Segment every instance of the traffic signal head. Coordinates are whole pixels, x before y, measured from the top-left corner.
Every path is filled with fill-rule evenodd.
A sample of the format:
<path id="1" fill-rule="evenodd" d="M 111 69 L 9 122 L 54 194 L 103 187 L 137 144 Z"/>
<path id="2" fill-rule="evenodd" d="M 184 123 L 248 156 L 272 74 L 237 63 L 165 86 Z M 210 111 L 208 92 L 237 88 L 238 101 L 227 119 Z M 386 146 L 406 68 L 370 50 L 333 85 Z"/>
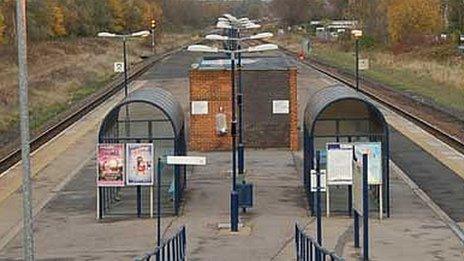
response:
<path id="1" fill-rule="evenodd" d="M 153 18 L 151 21 L 151 28 L 153 28 L 153 30 L 156 26 L 156 22 Z"/>

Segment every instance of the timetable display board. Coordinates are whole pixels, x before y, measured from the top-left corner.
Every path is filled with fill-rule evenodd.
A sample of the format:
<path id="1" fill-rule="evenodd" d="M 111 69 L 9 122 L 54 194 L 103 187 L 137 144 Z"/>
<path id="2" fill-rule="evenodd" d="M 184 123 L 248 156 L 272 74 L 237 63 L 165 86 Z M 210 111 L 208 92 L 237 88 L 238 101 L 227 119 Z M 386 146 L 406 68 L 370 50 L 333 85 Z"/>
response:
<path id="1" fill-rule="evenodd" d="M 368 143 L 354 143 L 356 156 L 358 158 L 362 158 L 362 154 L 364 153 L 368 154 L 368 185 L 382 185 L 382 175 L 383 171 L 382 166 L 382 148 L 380 142 L 370 142 Z"/>
<path id="2" fill-rule="evenodd" d="M 352 163 L 353 159 L 353 147 L 351 144 L 331 143 L 327 143 L 327 185 L 352 185 L 352 177 L 353 167 Z"/>

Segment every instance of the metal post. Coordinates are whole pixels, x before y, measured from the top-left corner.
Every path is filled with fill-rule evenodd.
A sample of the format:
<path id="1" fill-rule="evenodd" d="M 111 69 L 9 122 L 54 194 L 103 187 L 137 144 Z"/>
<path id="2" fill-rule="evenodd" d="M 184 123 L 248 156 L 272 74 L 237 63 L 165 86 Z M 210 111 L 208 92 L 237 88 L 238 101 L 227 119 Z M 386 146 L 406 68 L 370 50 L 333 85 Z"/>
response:
<path id="1" fill-rule="evenodd" d="M 30 146 L 28 101 L 28 79 L 27 56 L 27 41 L 26 18 L 26 0 L 17 0 L 16 5 L 17 21 L 18 67 L 19 93 L 20 113 L 20 125 L 21 147 L 21 152 L 23 171 L 22 191 L 23 193 L 23 251 L 24 259 L 30 261 L 35 260 L 34 253 L 33 222 L 32 217 L 32 193 L 30 171 Z"/>
<path id="2" fill-rule="evenodd" d="M 369 242 L 368 244 L 369 238 L 368 221 L 369 217 L 368 194 L 368 156 L 367 154 L 363 154 L 363 206 L 363 258 L 364 260 L 368 260 L 369 256 Z"/>
<path id="3" fill-rule="evenodd" d="M 136 188 L 136 193 L 137 213 L 137 217 L 140 218 L 141 216 L 141 187 L 139 184 Z"/>
<path id="4" fill-rule="evenodd" d="M 244 168 L 245 164 L 244 159 L 244 148 L 243 137 L 244 133 L 243 110 L 244 110 L 243 106 L 243 97 L 242 74 L 242 68 L 241 53 L 238 53 L 238 90 L 237 101 L 239 109 L 238 111 L 239 119 L 238 118 L 239 129 L 238 136 L 239 134 L 238 149 L 238 173 L 240 174 L 244 174 Z M 242 46 L 238 45 L 238 49 L 240 50 Z"/>
<path id="5" fill-rule="evenodd" d="M 357 211 L 355 210 L 353 211 L 354 217 L 354 244 L 355 248 L 359 248 L 359 215 Z"/>
<path id="6" fill-rule="evenodd" d="M 161 243 L 161 169 L 162 171 L 161 164 L 161 158 L 158 158 L 157 173 L 157 247 L 160 247 Z"/>
<path id="7" fill-rule="evenodd" d="M 124 74 L 124 85 L 125 97 L 127 97 L 128 93 L 128 88 L 127 66 L 127 56 L 126 51 L 127 53 L 126 46 L 126 37 L 123 37 L 123 50 Z"/>
<path id="8" fill-rule="evenodd" d="M 318 244 L 322 246 L 322 220 L 321 197 L 321 189 L 320 160 L 320 151 L 316 151 L 316 174 L 317 180 L 316 189 L 317 207 L 317 212 L 316 216 L 317 220 L 317 240 Z"/>
<path id="9" fill-rule="evenodd" d="M 151 42 L 152 48 L 152 53 L 155 54 L 155 30 L 153 29 L 151 30 L 152 34 L 151 32 L 152 36 Z"/>
<path id="10" fill-rule="evenodd" d="M 356 70 L 356 91 L 359 91 L 359 41 L 356 37 L 355 43 L 356 47 L 355 46 L 356 58 L 356 64 L 355 66 Z"/>
<path id="11" fill-rule="evenodd" d="M 237 168 L 236 165 L 237 161 L 236 156 L 236 146 L 237 124 L 236 117 L 235 82 L 235 53 L 232 52 L 231 55 L 231 97 L 232 107 L 231 105 L 232 113 L 231 111 L 232 117 L 231 131 L 232 139 L 232 173 L 233 177 L 232 181 L 231 204 L 231 231 L 238 232 L 238 195 L 236 189 L 236 172 Z"/>

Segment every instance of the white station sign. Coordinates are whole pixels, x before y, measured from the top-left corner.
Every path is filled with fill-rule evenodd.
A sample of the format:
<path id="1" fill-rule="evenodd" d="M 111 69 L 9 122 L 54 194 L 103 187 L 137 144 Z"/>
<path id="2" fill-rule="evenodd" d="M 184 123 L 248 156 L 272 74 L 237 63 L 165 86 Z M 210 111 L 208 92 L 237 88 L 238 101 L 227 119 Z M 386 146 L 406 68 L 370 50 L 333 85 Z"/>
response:
<path id="1" fill-rule="evenodd" d="M 122 62 L 115 62 L 114 65 L 114 72 L 119 73 L 124 72 L 124 63 Z"/>
<path id="2" fill-rule="evenodd" d="M 191 114 L 194 115 L 201 115 L 208 114 L 208 101 L 192 101 L 191 104 Z"/>
<path id="3" fill-rule="evenodd" d="M 273 108 L 272 106 L 273 114 L 288 114 L 290 111 L 289 100 L 273 100 L 272 102 Z"/>
<path id="4" fill-rule="evenodd" d="M 167 156 L 167 164 L 170 165 L 206 165 L 206 157 L 194 156 Z"/>

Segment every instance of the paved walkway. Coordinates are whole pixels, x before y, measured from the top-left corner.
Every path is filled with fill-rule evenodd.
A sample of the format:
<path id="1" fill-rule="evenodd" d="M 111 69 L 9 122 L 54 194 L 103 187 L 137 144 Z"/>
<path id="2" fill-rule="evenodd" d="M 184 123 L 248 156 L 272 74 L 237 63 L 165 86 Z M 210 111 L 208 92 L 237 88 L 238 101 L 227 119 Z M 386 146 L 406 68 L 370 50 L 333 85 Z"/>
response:
<path id="1" fill-rule="evenodd" d="M 293 231 L 295 221 L 307 227 L 308 233 L 314 235 L 314 219 L 307 216 L 306 205 L 298 171 L 301 164 L 301 153 L 293 154 L 287 151 L 277 150 L 249 150 L 247 154 L 247 180 L 255 184 L 255 207 L 241 216 L 245 227 L 237 234 L 232 234 L 227 230 L 218 230 L 218 224 L 229 222 L 230 162 L 230 152 L 204 154 L 208 159 L 208 165 L 204 167 L 195 167 L 188 180 L 188 187 L 181 217 L 162 218 L 163 230 L 167 235 L 183 224 L 187 225 L 189 260 L 290 260 L 294 258 Z M 90 159 L 76 175 L 37 216 L 35 233 L 37 256 L 42 259 L 91 260 L 127 260 L 153 248 L 155 236 L 155 221 L 150 219 L 108 219 L 99 222 L 95 218 L 95 208 L 94 159 Z M 462 260 L 464 247 L 448 228 L 412 191 L 400 177 L 397 172 L 393 170 L 392 175 L 392 218 L 381 221 L 372 218 L 370 226 L 372 260 Z M 353 248 L 352 235 L 352 220 L 344 216 L 334 216 L 324 219 L 324 245 L 335 250 L 349 260 L 356 260 L 356 252 Z M 0 253 L 0 259 L 12 260 L 21 256 L 21 238 L 18 234 Z"/>

